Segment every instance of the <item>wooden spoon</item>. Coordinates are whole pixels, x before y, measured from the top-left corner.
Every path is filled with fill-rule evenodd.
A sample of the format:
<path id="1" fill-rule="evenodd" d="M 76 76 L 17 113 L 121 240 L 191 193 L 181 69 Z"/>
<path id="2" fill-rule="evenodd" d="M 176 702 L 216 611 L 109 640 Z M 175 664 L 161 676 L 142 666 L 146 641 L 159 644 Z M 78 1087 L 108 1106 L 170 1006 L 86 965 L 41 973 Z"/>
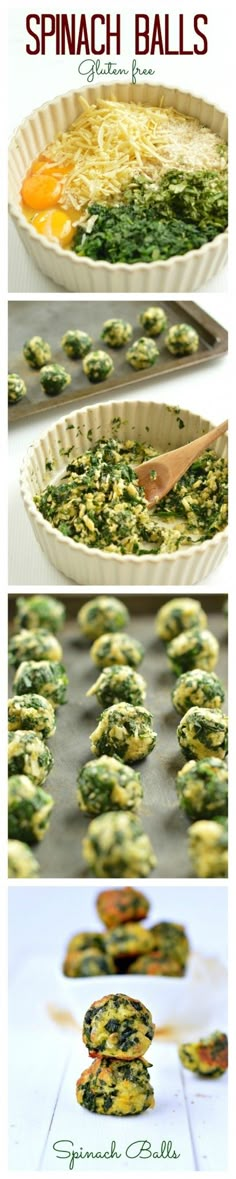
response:
<path id="1" fill-rule="evenodd" d="M 138 479 L 139 484 L 143 488 L 149 508 L 153 507 L 155 503 L 164 497 L 188 469 L 196 458 L 200 456 L 215 440 L 226 432 L 228 427 L 228 422 L 227 420 L 198 438 L 183 446 L 144 462 L 135 468 L 135 473 Z"/>

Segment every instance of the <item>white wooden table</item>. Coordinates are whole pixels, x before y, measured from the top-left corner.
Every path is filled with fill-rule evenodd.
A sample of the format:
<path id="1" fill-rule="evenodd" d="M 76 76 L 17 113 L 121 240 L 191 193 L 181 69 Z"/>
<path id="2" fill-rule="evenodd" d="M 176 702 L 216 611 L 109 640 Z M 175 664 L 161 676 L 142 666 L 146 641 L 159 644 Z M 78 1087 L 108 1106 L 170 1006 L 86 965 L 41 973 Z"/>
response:
<path id="1" fill-rule="evenodd" d="M 24 965 L 16 971 L 10 994 L 10 1170 L 66 1172 L 72 1164 L 71 1154 L 75 1150 L 79 1157 L 74 1159 L 74 1170 L 115 1173 L 147 1171 L 224 1171 L 226 1167 L 226 1108 L 227 1076 L 215 1081 L 206 1081 L 181 1068 L 175 1043 L 153 1042 L 147 1057 L 152 1066 L 151 1078 L 156 1100 L 155 1109 L 146 1111 L 140 1118 L 129 1117 L 122 1119 L 94 1116 L 75 1102 L 75 1080 L 90 1062 L 80 1034 L 84 1012 L 95 996 L 100 997 L 108 990 L 108 979 L 65 980 L 53 958 L 49 956 L 27 958 Z M 156 1021 L 158 1001 L 155 997 L 159 980 L 132 976 L 132 993 L 150 1007 Z M 52 1003 L 57 1012 L 71 1011 L 79 1025 L 78 1030 L 51 1021 L 47 1005 Z M 109 990 L 128 992 L 127 977 L 113 978 L 109 978 Z M 177 1158 L 160 1158 L 163 1142 L 171 1142 Z M 111 1141 L 116 1143 L 115 1151 L 120 1157 L 104 1160 L 104 1152 L 110 1152 Z M 211 1013 L 222 1028 L 223 1011 L 219 1003 L 219 1010 Z M 94 1157 L 83 1157 L 89 1150 Z M 210 1028 L 201 1028 L 203 1034 Z"/>

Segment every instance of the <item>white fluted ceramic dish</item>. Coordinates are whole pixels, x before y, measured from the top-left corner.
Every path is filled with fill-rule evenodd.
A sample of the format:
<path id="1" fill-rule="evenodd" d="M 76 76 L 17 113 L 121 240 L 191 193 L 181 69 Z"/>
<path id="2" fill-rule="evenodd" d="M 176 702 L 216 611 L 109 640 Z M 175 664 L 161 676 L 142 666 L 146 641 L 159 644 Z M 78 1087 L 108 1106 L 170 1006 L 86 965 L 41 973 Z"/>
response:
<path id="1" fill-rule="evenodd" d="M 167 554 L 125 555 L 92 549 L 63 535 L 44 519 L 34 504 L 34 497 L 42 492 L 49 483 L 65 471 L 66 461 L 61 452 L 72 448 L 74 436 L 74 455 L 83 453 L 89 446 L 88 438 L 92 432 L 92 446 L 97 439 L 114 435 L 114 419 L 121 419 L 117 435 L 121 439 L 148 439 L 149 443 L 161 450 L 173 449 L 206 432 L 212 427 L 212 423 L 184 409 L 179 411 L 185 424 L 180 433 L 175 411 L 166 405 L 139 400 L 135 401 L 111 401 L 86 407 L 60 419 L 46 434 L 30 447 L 21 468 L 20 483 L 24 503 L 36 538 L 52 564 L 67 577 L 76 583 L 97 586 L 191 585 L 206 578 L 225 556 L 227 549 L 227 528 L 218 533 L 209 540 Z M 227 456 L 227 439 L 225 435 L 215 443 L 216 454 Z M 53 462 L 53 469 L 48 470 L 45 464 Z"/>
<path id="2" fill-rule="evenodd" d="M 227 232 L 220 234 L 211 242 L 186 254 L 158 262 L 129 265 L 93 261 L 76 255 L 41 236 L 26 219 L 21 211 L 20 192 L 23 179 L 34 158 L 62 131 L 66 129 L 81 112 L 80 90 L 75 90 L 57 98 L 33 112 L 19 127 L 11 140 L 9 152 L 9 209 L 25 248 L 41 271 L 59 285 L 70 291 L 143 293 L 175 291 L 180 292 L 201 289 L 225 264 L 227 257 Z M 110 96 L 121 102 L 134 102 L 146 105 L 171 106 L 189 116 L 195 117 L 226 141 L 227 137 L 227 116 L 213 105 L 189 93 L 159 85 L 145 84 L 119 84 L 91 86 L 81 91 L 90 105 Z"/>

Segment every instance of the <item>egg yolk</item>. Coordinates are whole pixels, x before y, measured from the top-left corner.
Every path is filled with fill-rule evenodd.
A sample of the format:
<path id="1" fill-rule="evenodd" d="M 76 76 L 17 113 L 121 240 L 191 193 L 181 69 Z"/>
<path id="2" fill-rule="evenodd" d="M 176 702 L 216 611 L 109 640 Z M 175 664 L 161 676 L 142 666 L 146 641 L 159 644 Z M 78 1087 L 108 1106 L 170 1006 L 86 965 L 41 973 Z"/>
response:
<path id="1" fill-rule="evenodd" d="M 61 195 L 62 187 L 59 179 L 45 171 L 37 171 L 34 173 L 28 174 L 25 179 L 22 186 L 22 199 L 25 204 L 31 208 L 37 210 L 41 210 L 46 209 L 57 203 Z"/>
<path id="2" fill-rule="evenodd" d="M 62 209 L 51 209 L 47 212 L 43 213 L 37 213 L 33 219 L 32 224 L 39 234 L 45 235 L 50 240 L 56 239 L 62 247 L 67 247 L 70 243 L 74 234 L 74 228 L 68 215 Z"/>

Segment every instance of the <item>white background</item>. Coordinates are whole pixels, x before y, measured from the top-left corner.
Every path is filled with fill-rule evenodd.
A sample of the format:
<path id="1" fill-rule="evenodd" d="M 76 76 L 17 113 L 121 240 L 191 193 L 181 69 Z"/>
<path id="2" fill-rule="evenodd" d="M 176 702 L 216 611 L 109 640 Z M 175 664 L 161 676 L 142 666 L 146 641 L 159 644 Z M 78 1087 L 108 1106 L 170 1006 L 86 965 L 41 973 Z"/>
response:
<path id="1" fill-rule="evenodd" d="M 35 586 L 55 586 L 74 583 L 67 579 L 52 566 L 36 542 L 19 493 L 19 470 L 28 447 L 48 430 L 61 415 L 58 406 L 45 414 L 31 417 L 20 423 L 11 424 L 9 432 L 9 586 L 24 584 Z M 132 391 L 128 388 L 126 395 L 127 400 L 139 398 L 148 400 L 153 399 L 185 408 L 199 414 L 216 424 L 228 415 L 229 360 L 227 354 L 218 360 L 209 362 L 161 379 L 150 378 L 147 382 L 132 385 Z M 227 302 L 224 296 L 205 296 L 196 299 L 201 306 L 227 329 Z M 204 586 L 211 587 L 216 591 L 227 591 L 227 557 L 205 581 Z M 75 318 L 82 315 L 83 300 L 80 304 L 75 300 Z M 98 388 L 97 399 L 101 402 L 106 399 L 106 393 L 100 393 Z M 66 407 L 67 413 L 74 409 L 74 403 Z M 115 400 L 119 400 L 122 392 L 113 395 Z M 81 409 L 87 401 L 82 399 L 79 404 Z M 45 325 L 47 318 L 47 313 L 45 308 Z"/>
<path id="2" fill-rule="evenodd" d="M 155 69 L 155 75 L 148 80 L 154 83 L 175 86 L 201 96 L 223 110 L 228 111 L 228 73 L 222 66 L 223 62 L 222 37 L 222 12 L 225 6 L 219 6 L 219 18 L 217 18 L 217 0 L 205 0 L 204 5 L 198 7 L 195 0 L 185 0 L 180 4 L 176 4 L 176 0 L 169 0 L 168 5 L 142 4 L 141 10 L 154 17 L 157 10 L 163 22 L 163 15 L 168 12 L 171 18 L 171 46 L 178 47 L 178 12 L 184 13 L 185 41 L 186 48 L 191 48 L 195 38 L 193 32 L 193 15 L 200 10 L 208 15 L 208 26 L 206 30 L 208 38 L 208 51 L 206 55 L 180 56 L 160 56 L 159 52 L 152 57 L 140 55 L 138 65 Z M 10 136 L 22 120 L 34 109 L 58 95 L 87 83 L 78 73 L 79 59 L 68 55 L 56 57 L 53 39 L 48 39 L 48 48 L 44 57 L 26 54 L 25 45 L 29 39 L 25 29 L 26 12 L 53 12 L 68 11 L 68 7 L 63 1 L 55 4 L 55 2 L 29 6 L 21 5 L 10 9 L 10 57 L 11 85 L 9 91 L 9 132 Z M 26 253 L 13 224 L 10 221 L 9 242 L 9 292 L 25 291 L 44 292 L 59 290 L 52 281 L 40 273 Z M 102 12 L 122 12 L 122 53 L 117 61 L 121 67 L 130 68 L 134 52 L 133 13 L 140 11 L 140 4 L 131 3 L 128 7 L 128 21 L 126 4 L 112 1 L 102 4 Z M 222 292 L 227 290 L 227 267 L 210 280 L 205 289 Z M 69 10 L 78 13 L 85 10 L 87 21 L 90 13 L 96 11 L 96 6 L 89 0 L 84 7 L 71 6 Z M 104 83 L 110 79 L 100 78 Z"/>

